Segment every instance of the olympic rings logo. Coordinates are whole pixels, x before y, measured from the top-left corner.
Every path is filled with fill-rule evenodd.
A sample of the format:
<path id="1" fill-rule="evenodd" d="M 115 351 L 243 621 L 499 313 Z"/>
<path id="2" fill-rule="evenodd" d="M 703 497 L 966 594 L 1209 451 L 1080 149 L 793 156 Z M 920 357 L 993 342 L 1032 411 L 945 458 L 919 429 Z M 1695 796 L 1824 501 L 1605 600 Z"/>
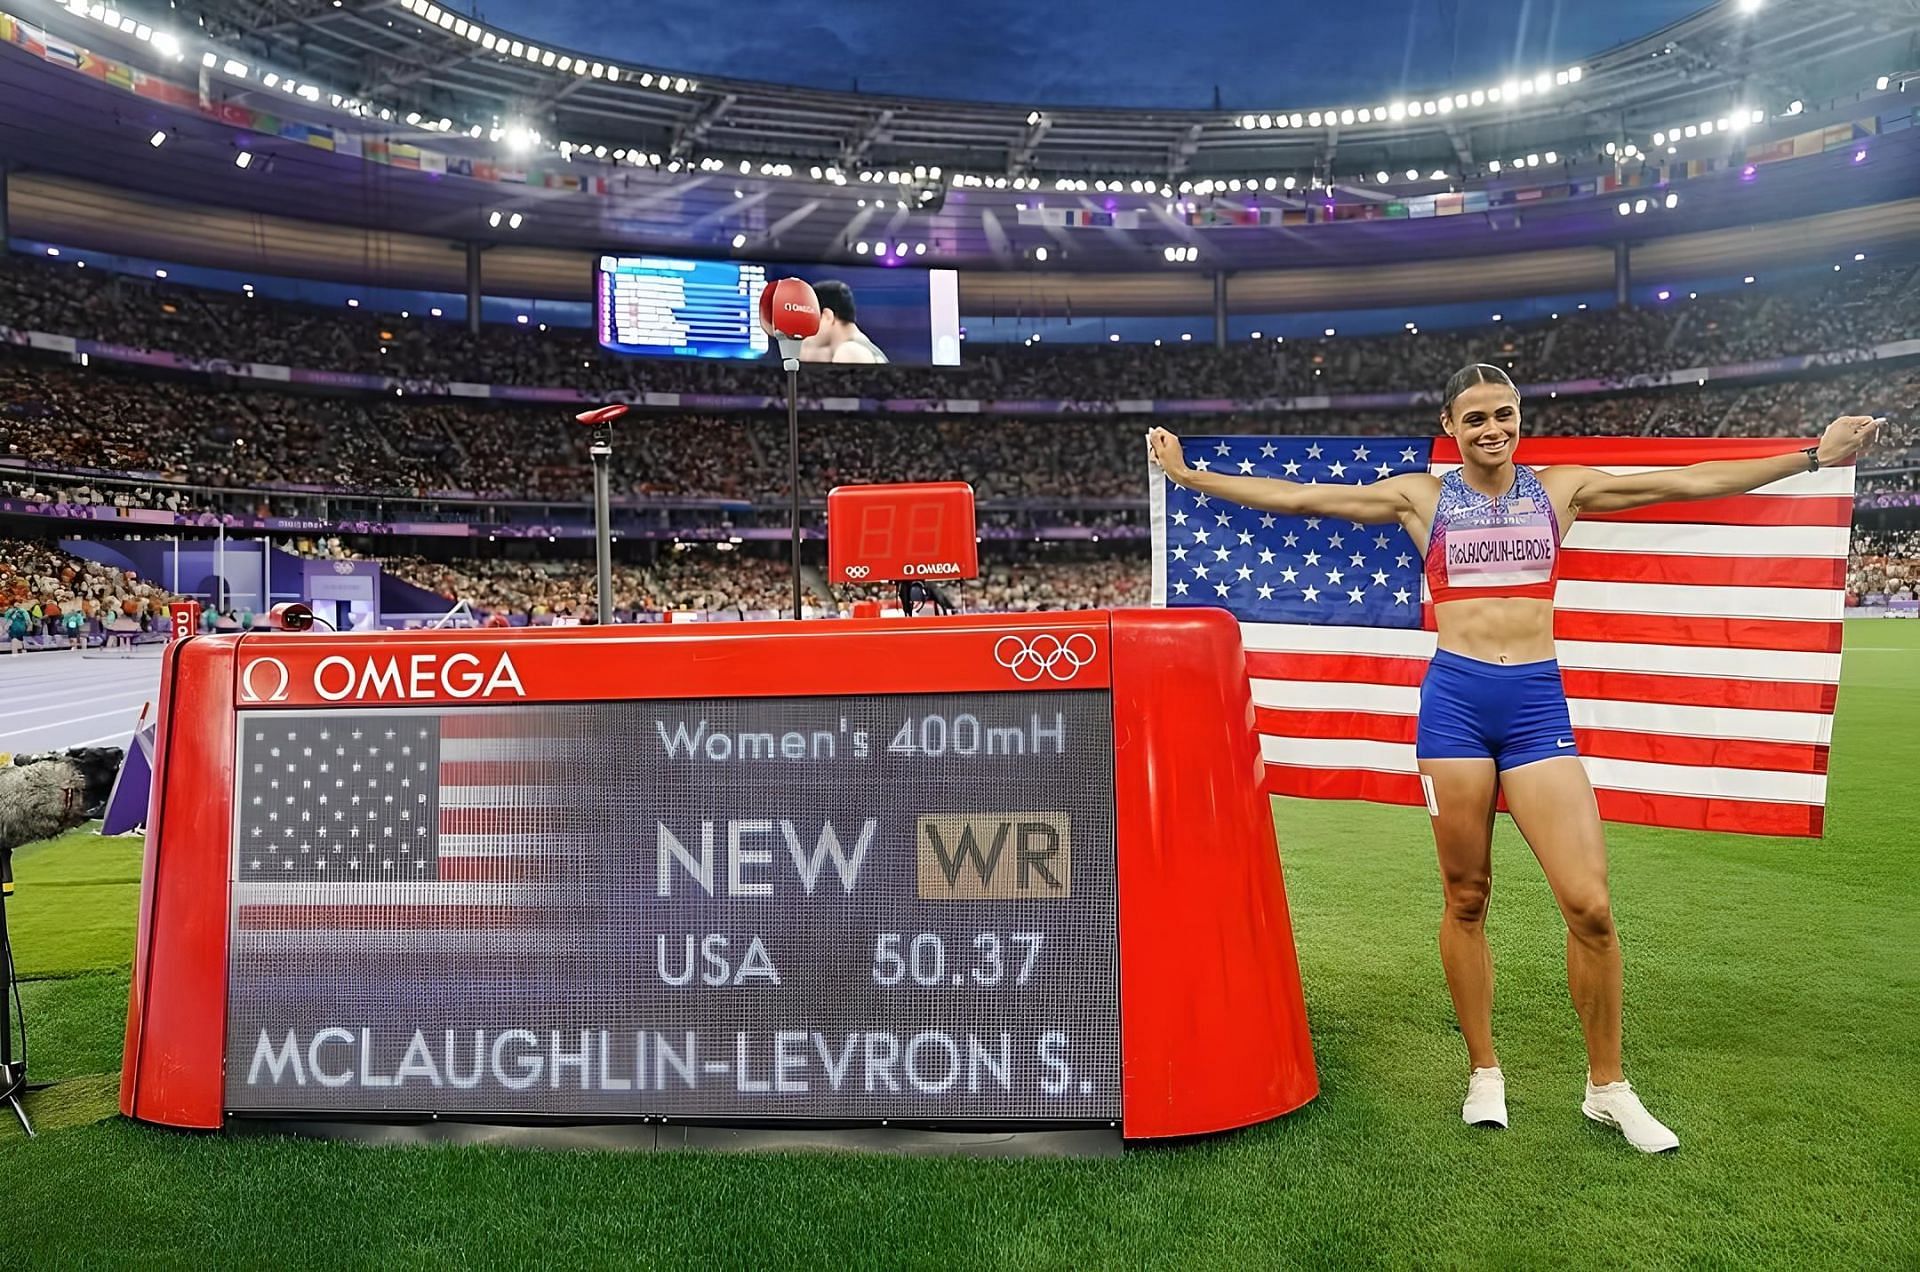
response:
<path id="1" fill-rule="evenodd" d="M 1071 680 L 1096 657 L 1097 648 L 1092 636 L 1082 632 L 1072 634 L 1064 640 L 1051 633 L 1042 633 L 1029 640 L 1011 634 L 1001 637 L 994 646 L 994 656 L 997 664 L 1011 671 L 1022 683 L 1032 683 L 1046 676 L 1063 683 Z"/>
<path id="2" fill-rule="evenodd" d="M 867 577 L 870 571 L 867 565 L 847 565 L 843 571 L 848 579 L 862 579 Z"/>

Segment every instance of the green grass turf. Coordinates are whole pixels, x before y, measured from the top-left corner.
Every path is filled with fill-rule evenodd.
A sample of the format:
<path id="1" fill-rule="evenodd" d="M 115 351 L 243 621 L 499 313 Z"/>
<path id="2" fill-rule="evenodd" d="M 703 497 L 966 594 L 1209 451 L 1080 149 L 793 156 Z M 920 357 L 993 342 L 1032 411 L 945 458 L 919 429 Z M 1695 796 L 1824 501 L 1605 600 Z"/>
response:
<path id="1" fill-rule="evenodd" d="M 1507 1133 L 1468 1130 L 1456 1118 L 1464 1067 L 1433 945 L 1439 895 L 1424 816 L 1414 810 L 1288 801 L 1276 805 L 1324 1092 L 1307 1110 L 1245 1133 L 1091 1162 L 563 1153 L 471 1148 L 376 1149 L 298 1140 L 175 1134 L 112 1117 L 137 864 L 130 846 L 76 834 L 20 858 L 15 930 L 30 985 L 36 1079 L 59 1081 L 32 1101 L 47 1131 L 33 1144 L 0 1121 L 0 1195 L 8 1206 L 0 1249 L 11 1266 L 565 1264 L 1152 1266 L 1920 1266 L 1920 886 L 1913 859 L 1920 767 L 1920 624 L 1852 623 L 1835 738 L 1829 836 L 1820 843 L 1611 828 L 1615 901 L 1626 949 L 1628 1071 L 1685 1140 L 1679 1155 L 1645 1159 L 1577 1114 L 1583 1056 L 1562 980 L 1562 933 L 1539 871 L 1507 824 L 1499 830 L 1491 927 L 1499 978 L 1496 1024 L 1515 1122 Z"/>

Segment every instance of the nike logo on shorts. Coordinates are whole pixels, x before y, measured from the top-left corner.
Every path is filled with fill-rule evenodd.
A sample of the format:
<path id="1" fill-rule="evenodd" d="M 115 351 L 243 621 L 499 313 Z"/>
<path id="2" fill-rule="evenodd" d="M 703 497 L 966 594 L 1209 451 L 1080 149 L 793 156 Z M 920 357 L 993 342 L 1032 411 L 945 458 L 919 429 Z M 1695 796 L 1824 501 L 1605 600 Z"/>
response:
<path id="1" fill-rule="evenodd" d="M 1576 744 L 1571 740 L 1556 740 L 1556 748 L 1565 749 L 1573 747 Z"/>

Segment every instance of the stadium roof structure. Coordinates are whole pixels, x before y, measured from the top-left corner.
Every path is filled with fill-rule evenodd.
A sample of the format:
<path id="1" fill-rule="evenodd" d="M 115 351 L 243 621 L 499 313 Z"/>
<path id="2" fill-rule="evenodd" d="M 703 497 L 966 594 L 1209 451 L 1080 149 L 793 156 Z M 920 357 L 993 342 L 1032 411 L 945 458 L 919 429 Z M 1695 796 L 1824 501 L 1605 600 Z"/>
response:
<path id="1" fill-rule="evenodd" d="M 1070 109 L 873 96 L 686 75 L 542 46 L 419 0 L 198 0 L 119 11 L 92 0 L 0 0 L 0 9 L 169 86 L 165 102 L 132 96 L 112 77 L 0 43 L 0 155 L 45 221 L 105 227 L 88 246 L 158 254 L 159 202 L 498 248 L 493 263 L 545 251 L 553 260 L 528 268 L 526 294 L 573 294 L 586 278 L 572 253 L 631 247 L 753 259 L 957 266 L 978 295 L 999 270 L 1024 287 L 1087 274 L 1138 279 L 1100 302 L 1112 312 L 1153 312 L 1225 270 L 1250 302 L 1247 273 L 1510 254 L 1514 264 L 1576 247 L 1708 232 L 1920 196 L 1920 129 L 1874 139 L 1868 163 L 1834 152 L 1781 162 L 1756 187 L 1724 169 L 1747 148 L 1898 108 L 1911 81 L 1918 0 L 1715 5 L 1638 41 L 1524 79 L 1339 103 L 1274 102 L 1260 112 Z M 1299 225 L 1293 217 L 1560 182 L 1664 183 L 1652 166 L 1697 163 L 1717 179 L 1681 182 L 1677 208 L 1616 221 L 1612 198 L 1565 198 L 1472 216 Z M 1562 273 L 1499 282 L 1504 294 L 1569 283 Z M 1920 236 L 1911 211 L 1887 214 L 1888 235 Z"/>
<path id="2" fill-rule="evenodd" d="M 1402 98 L 1358 86 L 1349 101 L 1273 101 L 1251 111 L 1052 109 L 1046 103 L 988 104 L 801 89 L 626 65 L 585 50 L 543 48 L 536 33 L 498 31 L 427 0 L 198 0 L 208 35 L 266 65 L 336 86 L 353 97 L 465 126 L 513 122 L 553 140 L 672 158 L 783 163 L 803 174 L 818 166 L 847 172 L 933 168 L 981 177 L 1172 182 L 1286 172 L 1335 180 L 1382 170 L 1471 176 L 1502 157 L 1554 149 L 1566 155 L 1646 138 L 1673 123 L 1718 118 L 1738 106 L 1782 114 L 1794 100 L 1810 103 L 1850 94 L 1914 57 L 1920 6 L 1908 0 L 1751 4 L 1725 0 L 1673 25 L 1572 66 L 1534 67 L 1501 83 L 1444 85 Z"/>

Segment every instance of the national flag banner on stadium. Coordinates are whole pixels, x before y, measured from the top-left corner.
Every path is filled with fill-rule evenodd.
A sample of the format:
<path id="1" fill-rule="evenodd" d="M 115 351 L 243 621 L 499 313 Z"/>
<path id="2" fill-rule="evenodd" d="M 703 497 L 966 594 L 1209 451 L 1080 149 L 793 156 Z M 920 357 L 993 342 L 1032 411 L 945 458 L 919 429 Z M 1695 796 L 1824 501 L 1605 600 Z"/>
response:
<path id="1" fill-rule="evenodd" d="M 1554 629 L 1578 747 L 1607 820 L 1681 828 L 1811 837 L 1822 834 L 1832 716 L 1840 671 L 1845 572 L 1855 470 L 1849 465 L 1794 475 L 1752 493 L 1581 517 L 1565 536 Z M 1414 755 L 1418 689 L 1436 643 L 1419 550 L 1402 528 L 1262 513 L 1175 486 L 1151 466 L 1153 603 L 1225 607 L 1240 620 L 1270 793 L 1422 805 Z M 1188 462 L 1198 469 L 1315 483 L 1376 481 L 1404 472 L 1446 473 L 1459 466 L 1459 448 L 1448 438 L 1197 436 L 1182 439 Z M 1714 460 L 1778 455 L 1801 444 L 1778 439 L 1526 438 L 1518 458 L 1537 468 L 1573 463 L 1627 474 Z"/>

